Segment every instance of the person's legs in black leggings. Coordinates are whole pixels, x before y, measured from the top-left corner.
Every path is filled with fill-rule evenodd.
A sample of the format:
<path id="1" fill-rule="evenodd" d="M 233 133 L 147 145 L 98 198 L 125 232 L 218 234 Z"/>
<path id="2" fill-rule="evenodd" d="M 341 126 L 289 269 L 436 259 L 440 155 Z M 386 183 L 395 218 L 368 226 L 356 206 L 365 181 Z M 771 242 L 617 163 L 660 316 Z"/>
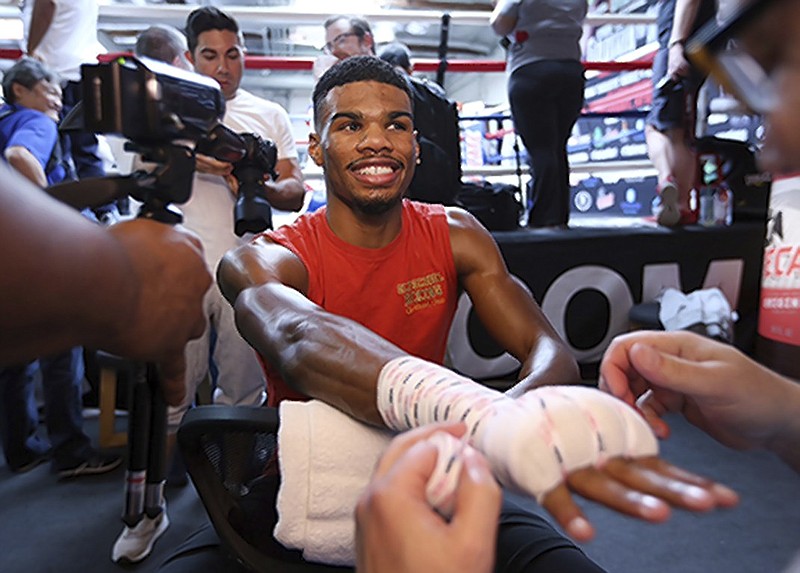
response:
<path id="1" fill-rule="evenodd" d="M 496 573 L 604 573 L 602 569 L 590 559 L 568 539 L 558 532 L 542 517 L 507 493 L 504 497 L 499 526 L 495 569 Z M 266 478 L 252 489 L 252 493 L 243 499 L 242 510 L 247 516 L 244 527 L 239 527 L 243 537 L 266 554 L 286 562 L 303 562 L 299 551 L 283 548 L 271 535 L 276 520 L 275 499 L 278 483 L 275 478 Z M 158 569 L 159 573 L 193 573 L 199 571 L 212 571 L 220 573 L 241 573 L 246 570 L 230 556 L 211 525 L 207 524 L 189 537 Z"/>
<path id="2" fill-rule="evenodd" d="M 580 62 L 567 60 L 542 60 L 523 66 L 513 72 L 509 80 L 508 93 L 515 130 L 527 150 L 532 171 L 531 204 L 528 225 L 536 227 L 566 225 L 569 217 L 570 190 L 566 143 L 573 126 L 579 116 L 583 102 L 583 68 Z"/>
<path id="3" fill-rule="evenodd" d="M 495 573 L 600 573 L 604 571 L 578 548 L 574 543 L 557 531 L 541 516 L 522 504 L 512 495 L 505 492 L 501 512 L 498 532 Z"/>

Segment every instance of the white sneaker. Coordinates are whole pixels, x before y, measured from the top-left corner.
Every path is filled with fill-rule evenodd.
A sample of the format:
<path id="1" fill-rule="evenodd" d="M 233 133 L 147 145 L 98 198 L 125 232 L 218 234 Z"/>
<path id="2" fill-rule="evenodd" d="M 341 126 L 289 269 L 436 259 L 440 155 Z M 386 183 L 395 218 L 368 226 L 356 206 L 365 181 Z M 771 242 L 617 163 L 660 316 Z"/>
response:
<path id="1" fill-rule="evenodd" d="M 112 551 L 112 561 L 117 562 L 136 563 L 146 558 L 151 552 L 155 541 L 165 532 L 169 525 L 169 521 L 165 507 L 155 519 L 144 515 L 139 523 L 133 528 L 126 526 L 114 544 Z"/>
<path id="2" fill-rule="evenodd" d="M 659 202 L 653 209 L 653 214 L 655 215 L 657 223 L 662 226 L 671 227 L 677 226 L 680 222 L 681 216 L 679 205 L 679 193 L 677 187 L 671 182 L 667 182 L 659 192 Z"/>

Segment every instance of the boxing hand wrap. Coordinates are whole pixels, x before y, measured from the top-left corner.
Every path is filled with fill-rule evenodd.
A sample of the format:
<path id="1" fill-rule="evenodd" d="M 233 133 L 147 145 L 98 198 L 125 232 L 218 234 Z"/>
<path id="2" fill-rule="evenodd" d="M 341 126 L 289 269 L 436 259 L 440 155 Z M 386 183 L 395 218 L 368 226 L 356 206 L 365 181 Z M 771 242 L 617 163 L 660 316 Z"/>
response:
<path id="1" fill-rule="evenodd" d="M 532 390 L 515 400 L 438 365 L 406 355 L 388 362 L 381 371 L 377 385 L 378 409 L 387 426 L 400 431 L 434 422 L 461 421 L 467 425 L 467 440 L 487 457 L 499 482 L 506 487 L 533 496 L 539 501 L 571 472 L 585 467 L 600 466 L 611 457 L 640 457 L 658 454 L 658 442 L 644 419 L 624 402 L 594 388 L 579 386 L 546 386 Z M 434 475 L 430 480 L 446 478 Z"/>
<path id="2" fill-rule="evenodd" d="M 392 360 L 384 365 L 378 378 L 377 391 L 377 407 L 387 427 L 402 431 L 436 422 L 463 422 L 467 425 L 469 439 L 473 440 L 478 433 L 483 420 L 496 410 L 498 404 L 513 401 L 500 392 L 490 389 L 439 365 L 412 356 L 404 356 Z"/>
<path id="3" fill-rule="evenodd" d="M 510 489 L 534 496 L 540 503 L 545 495 L 562 482 L 569 473 L 582 468 L 601 465 L 607 460 L 614 457 L 630 458 L 657 455 L 658 444 L 654 434 L 640 414 L 617 398 L 593 388 L 578 386 L 545 386 L 530 391 L 515 401 L 513 407 L 505 408 L 486 423 L 475 445 L 488 459 L 499 482 Z"/>

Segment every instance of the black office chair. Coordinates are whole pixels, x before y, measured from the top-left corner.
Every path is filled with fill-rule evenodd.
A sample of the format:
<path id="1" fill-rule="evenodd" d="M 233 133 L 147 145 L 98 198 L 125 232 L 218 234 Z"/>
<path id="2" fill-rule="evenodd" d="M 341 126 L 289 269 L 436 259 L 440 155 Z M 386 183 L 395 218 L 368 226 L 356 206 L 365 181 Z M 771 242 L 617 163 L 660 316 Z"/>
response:
<path id="1" fill-rule="evenodd" d="M 264 515 L 267 521 L 274 518 L 270 513 L 274 508 L 269 494 L 261 499 L 254 494 L 277 487 L 277 436 L 279 417 L 277 409 L 265 407 L 215 406 L 198 407 L 187 412 L 176 436 L 189 474 L 224 548 L 244 567 L 256 573 L 332 573 L 354 572 L 352 568 L 330 566 L 304 561 L 296 551 L 284 550 L 282 554 L 265 553 L 258 536 L 271 535 L 271 527 L 251 523 L 252 507 L 262 499 L 268 500 L 258 507 L 258 516 Z"/>

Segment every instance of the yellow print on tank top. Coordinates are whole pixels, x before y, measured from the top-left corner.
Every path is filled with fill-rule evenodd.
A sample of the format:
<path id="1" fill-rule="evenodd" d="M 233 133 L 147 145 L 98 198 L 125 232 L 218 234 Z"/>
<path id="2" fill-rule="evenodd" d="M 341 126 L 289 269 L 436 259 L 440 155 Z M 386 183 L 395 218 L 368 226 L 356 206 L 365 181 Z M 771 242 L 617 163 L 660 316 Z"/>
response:
<path id="1" fill-rule="evenodd" d="M 434 272 L 427 275 L 413 279 L 397 285 L 397 292 L 403 299 L 406 314 L 410 315 L 423 309 L 442 304 L 445 302 L 445 298 L 443 284 L 445 280 L 442 274 L 438 272 Z"/>

